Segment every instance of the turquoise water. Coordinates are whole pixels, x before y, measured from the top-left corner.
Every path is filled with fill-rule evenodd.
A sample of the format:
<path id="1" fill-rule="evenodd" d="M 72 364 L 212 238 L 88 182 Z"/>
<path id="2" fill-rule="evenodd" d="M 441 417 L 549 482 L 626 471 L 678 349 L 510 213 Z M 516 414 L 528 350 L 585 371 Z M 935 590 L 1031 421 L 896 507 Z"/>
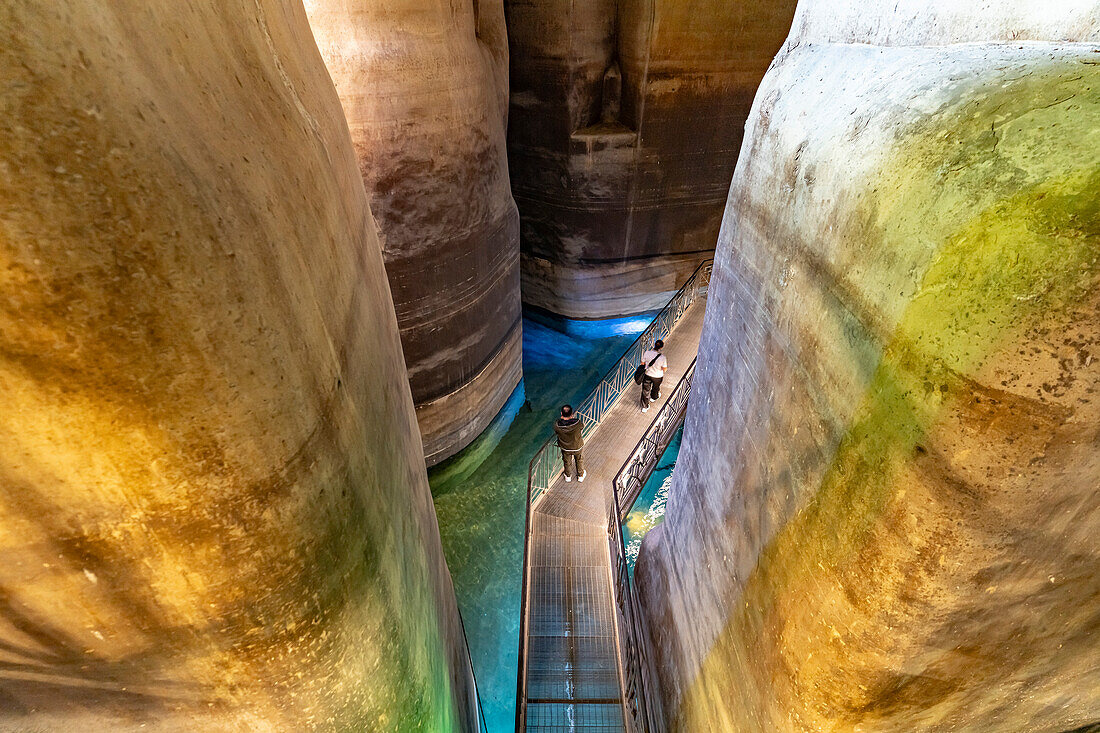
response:
<path id="1" fill-rule="evenodd" d="M 524 380 L 489 430 L 464 451 L 428 472 L 445 552 L 464 620 L 489 731 L 514 731 L 522 552 L 528 463 L 549 435 L 562 403 L 579 404 L 651 320 L 650 316 L 582 322 L 561 320 L 530 314 L 524 317 L 523 354 Z"/>
<path id="2" fill-rule="evenodd" d="M 672 474 L 681 444 L 683 428 L 681 427 L 674 435 L 669 444 L 658 460 L 653 472 L 643 487 L 624 522 L 624 542 L 629 570 L 632 574 L 643 537 L 663 521 L 669 489 L 672 481 Z"/>

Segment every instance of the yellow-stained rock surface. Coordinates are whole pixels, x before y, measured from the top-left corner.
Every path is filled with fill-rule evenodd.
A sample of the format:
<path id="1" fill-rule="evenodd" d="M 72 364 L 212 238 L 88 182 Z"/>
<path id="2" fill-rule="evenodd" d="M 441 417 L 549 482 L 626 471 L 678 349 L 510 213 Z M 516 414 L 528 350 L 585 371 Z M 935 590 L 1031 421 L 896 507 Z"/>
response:
<path id="1" fill-rule="evenodd" d="M 519 219 L 509 187 L 505 132 L 507 109 L 508 52 L 501 0 L 455 3 L 442 1 L 305 0 L 311 25 L 344 107 L 381 240 L 427 461 L 431 466 L 467 446 L 493 420 L 521 378 L 521 332 L 519 282 Z"/>
<path id="2" fill-rule="evenodd" d="M 672 728 L 684 731 L 1065 731 L 1100 722 L 1100 282 L 1100 6 L 1094 2 L 1024 3 L 890 2 L 801 2 L 791 36 L 758 91 L 730 194 L 709 297 L 692 399 L 664 524 L 643 543 L 637 573 Z"/>
<path id="3" fill-rule="evenodd" d="M 48 3 L 14 0 L 0 8 L 0 730 L 292 731 L 297 730 L 462 730 L 474 727 L 473 693 L 457 612 L 439 541 L 389 287 L 344 117 L 300 4 L 291 1 L 89 2 Z"/>

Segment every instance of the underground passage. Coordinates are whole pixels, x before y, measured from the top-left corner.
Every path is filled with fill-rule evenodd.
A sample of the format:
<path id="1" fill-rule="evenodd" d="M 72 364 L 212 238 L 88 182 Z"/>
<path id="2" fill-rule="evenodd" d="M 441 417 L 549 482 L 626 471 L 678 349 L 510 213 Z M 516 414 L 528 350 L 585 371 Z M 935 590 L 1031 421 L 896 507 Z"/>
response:
<path id="1" fill-rule="evenodd" d="M 0 20 L 0 733 L 373 731 L 463 733 L 1100 733 L 1100 2 L 1096 0 L 162 0 L 7 0 Z"/>

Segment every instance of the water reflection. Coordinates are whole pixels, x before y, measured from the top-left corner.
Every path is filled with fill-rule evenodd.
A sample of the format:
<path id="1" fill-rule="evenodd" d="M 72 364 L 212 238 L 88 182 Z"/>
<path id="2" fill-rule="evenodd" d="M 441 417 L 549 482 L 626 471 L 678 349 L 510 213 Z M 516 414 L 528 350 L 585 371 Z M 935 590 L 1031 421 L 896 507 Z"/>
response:
<path id="1" fill-rule="evenodd" d="M 633 573 L 635 562 L 644 536 L 663 521 L 669 489 L 672 481 L 672 475 L 680 447 L 683 430 L 682 426 L 674 435 L 665 451 L 658 460 L 656 466 L 624 521 L 624 539 L 629 570 Z"/>

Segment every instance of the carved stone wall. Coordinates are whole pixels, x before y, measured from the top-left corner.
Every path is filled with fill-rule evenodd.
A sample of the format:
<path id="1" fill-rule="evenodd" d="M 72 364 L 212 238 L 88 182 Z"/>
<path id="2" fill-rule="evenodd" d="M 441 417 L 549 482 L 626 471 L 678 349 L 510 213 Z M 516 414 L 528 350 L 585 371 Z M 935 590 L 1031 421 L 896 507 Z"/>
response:
<path id="1" fill-rule="evenodd" d="M 507 0 L 506 5 L 512 62 L 509 150 L 513 192 L 521 213 L 524 302 L 567 316 L 585 318 L 619 315 L 660 307 L 715 246 L 743 128 L 756 87 L 787 33 L 794 7 L 793 0 L 766 3 L 719 0 L 594 0 L 580 4 L 561 0 Z"/>
<path id="2" fill-rule="evenodd" d="M 435 464 L 469 444 L 493 419 L 521 379 L 521 341 L 518 214 L 509 188 L 505 133 L 507 115 L 508 53 L 501 0 L 482 0 L 472 3 L 354 0 L 305 0 L 311 25 L 344 107 L 381 240 L 428 464 Z"/>
<path id="3" fill-rule="evenodd" d="M 451 584 L 443 558 L 390 293 L 346 123 L 300 4 L 289 0 L 47 3 L 15 0 L 0 7 L 0 705 L 2 730 L 281 731 L 320 730 L 474 730 L 472 683 Z"/>
<path id="4" fill-rule="evenodd" d="M 732 187 L 711 285 L 693 393 L 664 525 L 644 542 L 637 571 L 673 729 L 757 731 L 1063 731 L 1100 721 L 1100 616 L 1100 549 L 1100 230 L 1100 7 L 1096 3 L 822 2 L 801 2 L 791 36 L 759 89 Z"/>

